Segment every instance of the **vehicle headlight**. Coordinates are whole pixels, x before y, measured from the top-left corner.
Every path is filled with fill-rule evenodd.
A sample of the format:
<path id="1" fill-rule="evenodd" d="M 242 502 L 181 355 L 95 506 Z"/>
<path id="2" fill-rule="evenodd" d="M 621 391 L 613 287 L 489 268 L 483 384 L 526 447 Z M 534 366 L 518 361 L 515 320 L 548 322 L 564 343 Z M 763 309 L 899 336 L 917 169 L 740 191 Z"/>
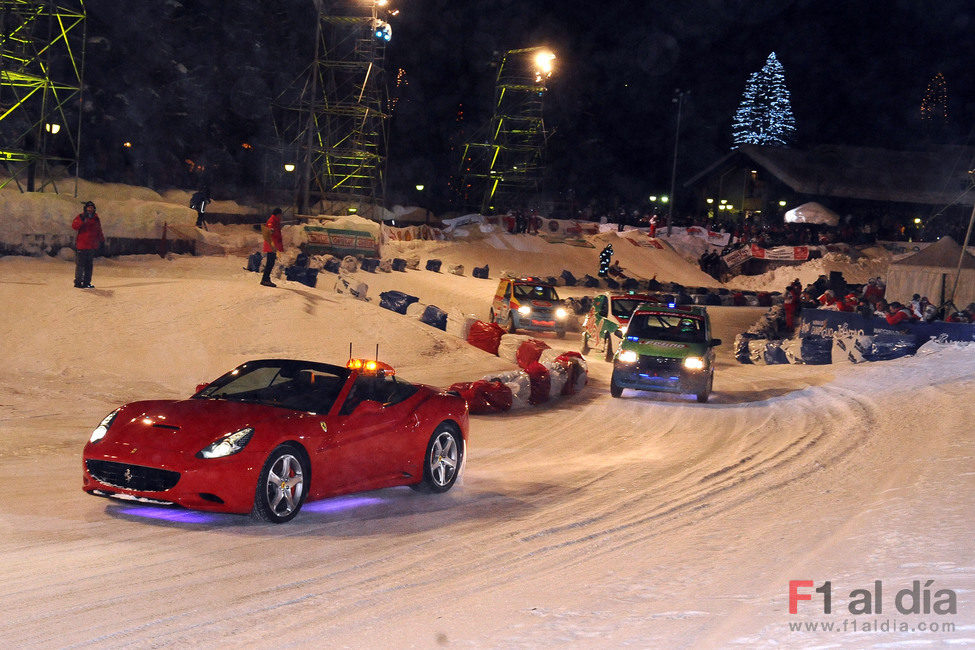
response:
<path id="1" fill-rule="evenodd" d="M 523 305 L 519 307 L 517 311 L 521 314 L 526 316 L 531 314 L 531 307 L 527 305 Z"/>
<path id="2" fill-rule="evenodd" d="M 254 433 L 254 428 L 247 427 L 224 435 L 219 438 L 196 454 L 197 458 L 203 458 L 208 459 L 226 457 L 240 452 L 247 444 Z"/>
<path id="3" fill-rule="evenodd" d="M 700 370 L 704 368 L 705 364 L 703 358 L 691 356 L 684 359 L 683 364 L 685 368 L 693 370 Z"/>
<path id="4" fill-rule="evenodd" d="M 628 325 L 623 325 L 620 329 L 621 336 L 624 337 L 626 336 L 627 330 Z"/>
<path id="5" fill-rule="evenodd" d="M 634 363 L 638 361 L 639 357 L 636 351 L 630 350 L 625 350 L 619 353 L 618 360 L 623 363 Z"/>
<path id="6" fill-rule="evenodd" d="M 557 319 L 564 319 L 567 317 L 568 313 L 566 309 L 562 307 L 558 307 L 555 311 L 555 315 Z"/>
<path id="7" fill-rule="evenodd" d="M 120 410 L 121 409 L 116 409 L 106 416 L 92 432 L 89 439 L 89 443 L 96 443 L 106 436 L 107 432 Z"/>

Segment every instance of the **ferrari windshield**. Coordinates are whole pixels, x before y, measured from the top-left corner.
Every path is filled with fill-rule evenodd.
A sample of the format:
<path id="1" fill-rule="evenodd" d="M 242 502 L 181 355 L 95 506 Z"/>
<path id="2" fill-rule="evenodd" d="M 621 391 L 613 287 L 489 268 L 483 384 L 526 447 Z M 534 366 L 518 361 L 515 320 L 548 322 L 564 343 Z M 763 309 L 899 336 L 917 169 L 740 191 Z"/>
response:
<path id="1" fill-rule="evenodd" d="M 558 301 L 559 298 L 554 288 L 546 285 L 534 285 L 516 284 L 514 287 L 514 296 L 519 299 Z"/>
<path id="2" fill-rule="evenodd" d="M 641 338 L 685 342 L 706 342 L 706 336 L 703 318 L 685 314 L 662 312 L 641 312 L 636 313 L 630 320 L 627 331 L 627 336 Z"/>
<path id="3" fill-rule="evenodd" d="M 217 399 L 255 403 L 317 413 L 328 413 L 347 380 L 349 372 L 346 368 L 320 363 L 286 360 L 263 360 L 246 363 L 217 379 L 195 395 L 194 399 Z"/>

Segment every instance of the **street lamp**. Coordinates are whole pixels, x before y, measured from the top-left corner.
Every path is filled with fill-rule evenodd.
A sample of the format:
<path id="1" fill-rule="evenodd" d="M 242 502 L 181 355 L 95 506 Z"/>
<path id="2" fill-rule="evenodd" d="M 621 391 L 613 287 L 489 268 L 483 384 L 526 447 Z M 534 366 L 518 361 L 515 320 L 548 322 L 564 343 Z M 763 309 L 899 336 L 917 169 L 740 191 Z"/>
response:
<path id="1" fill-rule="evenodd" d="M 675 96 L 672 101 L 678 105 L 675 133 L 675 137 L 670 196 L 674 196 L 676 189 L 676 177 L 679 141 L 679 134 L 682 110 L 684 97 L 689 93 L 679 89 L 675 90 Z M 667 218 L 667 235 L 671 236 L 672 228 L 673 204 L 672 202 L 669 207 Z"/>
<path id="2" fill-rule="evenodd" d="M 294 171 L 296 167 L 294 163 L 285 163 L 283 167 L 285 171 L 289 173 L 294 172 Z"/>

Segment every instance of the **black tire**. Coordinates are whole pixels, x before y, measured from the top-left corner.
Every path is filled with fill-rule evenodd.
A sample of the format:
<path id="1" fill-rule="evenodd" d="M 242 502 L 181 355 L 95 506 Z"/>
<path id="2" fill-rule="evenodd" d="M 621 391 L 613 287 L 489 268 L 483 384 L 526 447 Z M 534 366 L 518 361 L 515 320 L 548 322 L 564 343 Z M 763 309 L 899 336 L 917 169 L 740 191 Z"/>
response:
<path id="1" fill-rule="evenodd" d="M 296 445 L 287 443 L 273 450 L 266 461 L 258 477 L 252 514 L 255 518 L 272 523 L 284 523 L 294 518 L 298 513 L 306 498 L 310 471 L 304 454 Z"/>
<path id="2" fill-rule="evenodd" d="M 419 483 L 410 486 L 415 490 L 424 493 L 442 493 L 448 491 L 455 483 L 460 473 L 463 464 L 464 452 L 463 437 L 453 426 L 442 422 L 434 431 L 429 441 L 424 455 L 423 466 L 423 480 Z"/>
<path id="3" fill-rule="evenodd" d="M 605 338 L 605 354 L 604 359 L 608 362 L 612 362 L 613 358 L 613 349 L 611 335 L 607 334 Z"/>
<path id="4" fill-rule="evenodd" d="M 610 393 L 613 398 L 620 398 L 623 391 L 623 387 L 619 386 L 615 381 L 615 375 L 611 376 Z"/>
<path id="5" fill-rule="evenodd" d="M 513 315 L 509 314 L 506 328 L 507 332 L 512 334 L 516 333 L 516 328 L 514 323 L 514 319 Z"/>
<path id="6" fill-rule="evenodd" d="M 708 400 L 712 389 L 713 383 L 713 374 L 708 379 L 705 389 L 701 392 L 696 394 L 696 398 L 699 403 L 706 403 Z"/>
<path id="7" fill-rule="evenodd" d="M 589 338 L 588 334 L 584 332 L 582 336 L 582 344 L 580 349 L 580 353 L 584 356 L 588 354 L 591 350 L 589 343 Z"/>

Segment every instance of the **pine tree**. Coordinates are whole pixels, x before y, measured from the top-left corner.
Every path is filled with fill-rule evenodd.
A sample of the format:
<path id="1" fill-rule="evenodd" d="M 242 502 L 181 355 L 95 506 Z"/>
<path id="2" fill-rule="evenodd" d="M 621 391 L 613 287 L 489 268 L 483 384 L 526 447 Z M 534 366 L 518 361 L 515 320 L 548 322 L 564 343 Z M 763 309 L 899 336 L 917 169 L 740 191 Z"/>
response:
<path id="1" fill-rule="evenodd" d="M 785 82 L 784 69 L 773 51 L 768 57 L 762 69 L 750 75 L 746 83 L 741 102 L 735 114 L 732 126 L 733 147 L 743 144 L 759 144 L 777 146 L 788 146 L 793 140 L 796 129 L 794 116 L 792 112 L 789 92 Z"/>

